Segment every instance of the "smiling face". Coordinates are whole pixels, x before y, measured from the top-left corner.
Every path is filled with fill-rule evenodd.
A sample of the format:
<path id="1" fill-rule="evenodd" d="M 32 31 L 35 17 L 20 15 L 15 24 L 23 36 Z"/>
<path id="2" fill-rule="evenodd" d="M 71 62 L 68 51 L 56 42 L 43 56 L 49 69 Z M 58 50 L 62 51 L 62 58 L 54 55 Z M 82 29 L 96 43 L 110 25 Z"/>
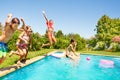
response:
<path id="1" fill-rule="evenodd" d="M 13 30 L 16 30 L 18 27 L 20 23 L 19 19 L 17 18 L 13 18 L 11 22 L 11 23 Z"/>
<path id="2" fill-rule="evenodd" d="M 27 32 L 29 36 L 30 34 L 31 36 L 32 32 L 31 26 L 26 26 L 28 27 Z"/>
<path id="3" fill-rule="evenodd" d="M 17 18 L 13 18 L 11 22 L 13 24 L 18 24 L 19 25 L 20 24 L 20 20 Z"/>

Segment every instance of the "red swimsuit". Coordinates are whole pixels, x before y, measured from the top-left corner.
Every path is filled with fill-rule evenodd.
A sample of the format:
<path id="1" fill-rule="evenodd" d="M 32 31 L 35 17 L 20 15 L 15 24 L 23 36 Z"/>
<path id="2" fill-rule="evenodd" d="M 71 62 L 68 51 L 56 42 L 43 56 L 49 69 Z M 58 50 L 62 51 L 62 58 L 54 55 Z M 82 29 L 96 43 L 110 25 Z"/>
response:
<path id="1" fill-rule="evenodd" d="M 49 30 L 50 28 L 53 29 L 53 23 L 47 21 L 46 23 Z"/>
<path id="2" fill-rule="evenodd" d="M 48 31 L 52 29 L 53 30 L 53 23 L 52 22 L 48 22 L 47 20 L 46 24 L 48 28 Z M 50 31 L 48 34 L 48 36 L 51 36 L 52 38 L 53 34 L 53 31 Z"/>

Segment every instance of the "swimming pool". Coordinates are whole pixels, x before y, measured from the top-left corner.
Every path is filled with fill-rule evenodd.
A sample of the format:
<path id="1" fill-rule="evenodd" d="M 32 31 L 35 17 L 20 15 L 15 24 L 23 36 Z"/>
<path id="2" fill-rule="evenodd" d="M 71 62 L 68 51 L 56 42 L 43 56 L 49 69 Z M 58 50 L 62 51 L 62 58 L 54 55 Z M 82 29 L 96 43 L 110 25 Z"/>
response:
<path id="1" fill-rule="evenodd" d="M 0 78 L 0 80 L 120 80 L 120 58 L 116 57 L 97 56 L 91 55 L 81 55 L 80 59 L 78 64 L 75 65 L 69 58 L 65 58 L 59 59 L 52 56 L 48 56 L 43 59 L 36 62 L 32 64 L 18 70 Z M 99 65 L 99 61 L 102 59 L 110 60 L 114 61 L 114 66 L 110 68 L 103 67 Z M 87 57 L 91 58 L 89 59 L 91 60 L 86 60 Z"/>

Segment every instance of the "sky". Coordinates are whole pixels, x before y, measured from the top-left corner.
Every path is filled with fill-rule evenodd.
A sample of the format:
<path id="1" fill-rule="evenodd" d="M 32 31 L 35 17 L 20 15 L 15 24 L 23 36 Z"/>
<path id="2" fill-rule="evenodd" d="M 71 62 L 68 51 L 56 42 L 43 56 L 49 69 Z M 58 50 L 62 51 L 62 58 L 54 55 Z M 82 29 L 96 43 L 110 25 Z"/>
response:
<path id="1" fill-rule="evenodd" d="M 93 30 L 96 28 L 97 22 L 103 15 L 106 15 L 110 17 L 111 18 L 120 18 L 120 0 L 1 0 L 0 3 L 0 22 L 4 25 L 8 14 L 11 13 L 13 14 L 13 17 L 24 18 L 26 25 L 30 25 L 35 33 L 36 32 L 37 32 L 41 34 L 45 34 L 47 28 L 45 19 L 44 18 L 42 14 L 42 11 L 45 11 L 48 18 L 48 19 L 52 19 L 54 22 L 55 31 L 62 30 L 63 33 L 66 34 L 73 33 L 78 34 L 82 37 L 86 38 L 90 38 L 90 37 L 95 35 L 96 33 L 97 32 Z M 21 24 L 19 27 L 23 24 L 21 22 Z"/>

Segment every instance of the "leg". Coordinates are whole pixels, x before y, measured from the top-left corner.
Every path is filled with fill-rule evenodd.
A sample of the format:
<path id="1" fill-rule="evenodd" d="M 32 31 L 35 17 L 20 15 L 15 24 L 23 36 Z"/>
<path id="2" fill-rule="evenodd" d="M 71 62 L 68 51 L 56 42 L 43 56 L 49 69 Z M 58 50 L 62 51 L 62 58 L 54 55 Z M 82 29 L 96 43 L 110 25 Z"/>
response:
<path id="1" fill-rule="evenodd" d="M 9 55 L 10 58 L 13 54 L 19 55 L 18 50 L 16 51 L 11 51 Z"/>
<path id="2" fill-rule="evenodd" d="M 19 52 L 18 52 L 20 57 L 17 63 L 19 65 L 21 65 L 21 62 L 23 58 L 25 55 L 22 48 L 20 49 L 19 47 Z"/>
<path id="3" fill-rule="evenodd" d="M 54 43 L 55 42 L 56 44 L 57 41 L 54 35 L 52 35 L 52 39 Z"/>
<path id="4" fill-rule="evenodd" d="M 66 55 L 70 58 L 75 61 L 76 59 L 76 58 L 73 52 L 66 51 Z"/>
<path id="5" fill-rule="evenodd" d="M 49 43 L 41 45 L 43 46 L 41 47 L 50 46 L 53 44 L 52 37 L 49 33 L 48 35 Z"/>
<path id="6" fill-rule="evenodd" d="M 79 56 L 76 56 L 75 53 L 71 52 L 70 52 L 70 58 L 74 61 L 75 65 L 77 64 L 79 60 Z"/>
<path id="7" fill-rule="evenodd" d="M 24 49 L 23 50 L 23 51 L 25 55 L 26 56 L 24 56 L 26 60 L 28 53 L 28 49 L 26 48 Z"/>
<path id="8" fill-rule="evenodd" d="M 50 43 L 46 43 L 48 44 L 42 44 L 42 46 L 40 47 L 50 46 Z"/>
<path id="9" fill-rule="evenodd" d="M 13 54 L 19 55 L 19 54 L 21 51 L 20 47 L 22 46 L 17 45 L 17 51 L 11 51 L 9 55 L 10 58 Z"/>

